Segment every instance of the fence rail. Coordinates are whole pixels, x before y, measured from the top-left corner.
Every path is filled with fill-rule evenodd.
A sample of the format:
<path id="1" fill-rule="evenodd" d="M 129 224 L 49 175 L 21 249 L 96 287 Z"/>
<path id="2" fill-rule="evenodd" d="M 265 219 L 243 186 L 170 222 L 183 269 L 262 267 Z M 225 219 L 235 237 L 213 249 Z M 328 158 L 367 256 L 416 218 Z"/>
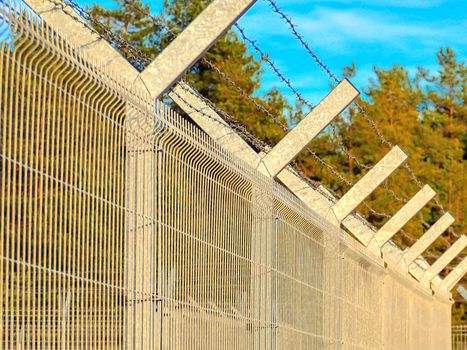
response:
<path id="1" fill-rule="evenodd" d="M 1 274 L 0 297 L 1 312 L 0 343 L 2 349 L 298 349 L 448 349 L 450 340 L 450 300 L 426 292 L 367 253 L 340 230 L 309 209 L 289 191 L 225 151 L 190 122 L 100 66 L 19 2 L 0 2 L 0 184 Z"/>
<path id="2" fill-rule="evenodd" d="M 452 349 L 455 350 L 462 350 L 467 348 L 467 325 L 453 325 L 452 328 Z"/>

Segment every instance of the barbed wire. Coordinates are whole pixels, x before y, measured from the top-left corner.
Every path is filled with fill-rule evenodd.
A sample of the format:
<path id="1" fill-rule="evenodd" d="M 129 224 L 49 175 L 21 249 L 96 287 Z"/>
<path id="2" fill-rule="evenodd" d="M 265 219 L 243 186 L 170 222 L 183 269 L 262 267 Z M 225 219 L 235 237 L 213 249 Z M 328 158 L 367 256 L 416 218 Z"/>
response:
<path id="1" fill-rule="evenodd" d="M 286 23 L 293 34 L 301 44 L 303 48 L 307 51 L 321 69 L 328 74 L 329 78 L 336 83 L 340 81 L 331 70 L 314 52 L 300 33 L 298 32 L 297 27 L 292 21 L 290 17 L 278 6 L 276 0 L 264 0 L 268 2 L 273 11 L 279 15 Z M 365 109 L 357 101 L 355 103 L 359 111 L 364 117 L 380 140 L 382 144 L 392 148 L 394 145 L 386 139 L 376 124 L 367 114 Z M 407 170 L 413 182 L 421 188 L 423 185 L 418 179 L 413 171 L 407 163 L 404 166 Z M 439 203 L 440 208 L 444 213 L 444 208 Z"/>
<path id="2" fill-rule="evenodd" d="M 329 67 L 327 67 L 324 63 L 310 48 L 308 44 L 300 33 L 297 31 L 296 26 L 292 21 L 289 16 L 288 16 L 282 11 L 274 0 L 267 0 L 269 3 L 273 11 L 277 13 L 283 20 L 285 20 L 288 26 L 294 35 L 299 41 L 304 48 L 308 53 L 314 60 L 327 74 L 330 79 L 335 83 L 339 83 L 339 80 Z"/>
<path id="3" fill-rule="evenodd" d="M 208 99 L 196 92 L 196 97 L 200 98 L 235 129 L 246 141 L 258 149 L 263 150 L 270 146 L 256 138 L 243 127 L 231 116 L 226 112 L 218 107 Z M 259 103 L 245 91 L 232 79 L 218 68 L 214 63 L 203 57 L 202 61 L 221 76 L 225 80 L 239 91 L 241 95 L 248 98 L 254 104 L 256 108 L 264 113 L 286 132 L 291 129 L 282 122 L 270 111 L 263 105 Z M 326 162 L 315 152 L 308 147 L 306 149 L 314 159 L 324 167 L 341 182 L 351 187 L 353 183 L 340 174 L 336 169 Z M 291 85 L 290 80 L 280 73 L 274 62 L 261 52 L 261 49 L 256 45 L 263 60 L 268 60 L 269 64 L 281 77 L 280 79 L 292 90 L 296 93 L 298 99 L 310 108 L 314 106 L 308 101 Z M 148 16 L 170 34 L 172 38 L 176 37 L 176 33 L 168 24 L 166 19 L 162 16 L 158 17 L 152 16 L 133 4 L 130 0 L 126 0 L 125 3 L 142 14 Z M 86 19 L 90 20 L 105 32 L 109 32 L 109 29 L 96 20 L 85 10 L 72 0 L 65 0 L 78 9 L 80 14 Z M 116 38 L 118 43 L 123 42 L 132 47 L 133 54 L 138 57 L 144 57 L 144 61 L 148 64 L 152 61 L 139 50 L 133 47 L 122 38 L 111 32 L 112 35 L 107 35 L 111 39 Z M 172 90 L 177 97 L 195 111 L 206 117 L 213 119 L 210 115 L 192 105 L 179 94 Z M 371 214 L 377 217 L 390 218 L 391 216 L 387 214 L 378 212 L 372 208 L 365 200 L 363 204 Z M 340 143 L 341 149 L 349 156 L 349 160 L 352 156 L 356 164 L 362 168 L 372 168 L 360 163 L 357 159 L 348 153 L 344 145 Z M 323 195 L 330 197 L 325 191 L 321 191 L 317 186 L 313 186 Z M 308 181 L 308 177 L 301 172 L 299 172 L 304 180 Z M 185 91 L 192 94 L 194 93 L 191 89 Z M 183 84 L 179 86 L 183 89 Z M 244 32 L 243 36 L 247 38 Z M 300 171 L 297 167 L 296 171 Z"/>
<path id="4" fill-rule="evenodd" d="M 261 58 L 266 57 L 269 66 L 276 75 L 281 80 L 285 79 L 290 84 L 290 80 L 284 77 L 274 63 L 269 57 L 268 55 L 263 52 L 255 40 L 251 39 L 246 35 L 245 30 L 237 24 L 235 26 L 239 31 L 243 39 L 252 46 L 255 51 L 259 54 Z M 335 139 L 338 143 L 339 147 L 349 159 L 351 159 L 355 162 L 356 166 L 362 169 L 370 169 L 373 167 L 367 165 L 360 161 L 353 155 L 350 152 L 342 142 L 342 139 L 335 131 L 334 125 L 330 124 L 330 129 Z M 367 120 L 373 130 L 380 139 L 383 144 L 391 148 L 395 146 L 385 139 L 374 121 L 370 118 L 368 116 L 362 106 L 357 103 L 359 102 L 353 102 L 362 116 Z M 395 200 L 405 204 L 407 200 L 397 196 L 393 190 L 389 190 L 387 186 L 384 188 L 388 190 L 389 195 L 395 199 Z M 317 63 L 325 70 L 330 70 L 318 59 Z M 421 184 L 412 172 L 411 178 L 415 178 L 417 185 Z M 407 163 L 403 166 L 408 167 Z M 423 187 L 419 185 L 420 188 Z"/>
<path id="5" fill-rule="evenodd" d="M 282 74 L 276 64 L 260 48 L 255 41 L 247 37 L 243 28 L 242 28 L 237 24 L 234 25 L 239 31 L 243 39 L 251 44 L 258 53 L 262 60 L 266 61 L 270 67 L 284 84 L 292 91 L 301 102 L 311 109 L 314 108 L 313 104 L 301 95 L 292 85 L 289 79 Z M 204 56 L 201 61 L 217 73 L 221 78 L 235 88 L 243 97 L 247 99 L 259 110 L 278 123 L 281 123 L 276 116 L 241 87 L 230 77 L 211 61 Z M 353 155 L 349 151 L 342 141 L 342 138 L 338 136 L 334 125 L 330 124 L 330 129 L 342 152 L 347 156 L 349 160 L 353 160 L 358 168 L 365 169 L 371 169 L 372 167 L 361 162 Z M 162 16 L 154 17 L 156 16 L 148 15 L 152 20 L 156 22 L 174 37 L 176 36 L 175 32 L 169 25 L 167 19 Z M 126 4 L 130 5 L 133 9 L 145 15 L 147 14 L 140 8 L 134 5 L 130 0 L 125 0 Z M 379 213 L 378 216 L 386 216 L 386 215 Z M 316 153 L 312 156 L 317 156 Z"/>
<path id="6" fill-rule="evenodd" d="M 383 188 L 394 198 L 399 202 L 406 204 L 408 201 L 408 200 L 402 197 L 399 197 L 393 190 L 389 188 L 388 181 L 388 179 L 385 179 L 383 182 Z"/>
<path id="7" fill-rule="evenodd" d="M 315 107 L 315 106 L 305 99 L 293 86 L 290 80 L 283 75 L 280 70 L 277 66 L 269 57 L 269 55 L 265 54 L 258 45 L 256 41 L 251 39 L 245 35 L 244 29 L 237 23 L 233 25 L 239 32 L 242 38 L 253 47 L 255 51 L 259 54 L 262 61 L 266 62 L 269 67 L 273 70 L 276 75 L 292 92 L 297 98 L 297 99 L 311 110 Z"/>
<path id="8" fill-rule="evenodd" d="M 298 32 L 296 24 L 294 24 L 290 17 L 278 6 L 276 0 L 264 0 L 268 2 L 273 11 L 277 14 L 284 20 L 294 36 L 295 36 L 302 46 L 310 55 L 318 66 L 327 74 L 331 81 L 335 82 L 339 81 L 335 75 L 328 66 L 326 66 L 322 60 L 317 56 L 300 33 Z M 384 137 L 374 120 L 369 117 L 364 107 L 356 100 L 355 104 L 358 110 L 363 117 L 369 124 L 373 131 L 377 136 L 382 144 L 392 148 L 393 144 Z M 422 188 L 423 184 L 417 177 L 407 161 L 404 165 L 404 167 L 408 173 L 411 180 L 417 187 Z M 446 212 L 443 206 L 437 198 L 434 198 L 435 205 L 443 214 Z M 455 237 L 460 237 L 457 234 L 452 231 L 452 232 Z"/>
<path id="9" fill-rule="evenodd" d="M 116 46 L 120 51 L 129 52 L 133 55 L 132 59 L 137 59 L 133 65 L 139 70 L 143 70 L 152 60 L 138 49 L 116 34 L 100 22 L 94 19 L 91 14 L 82 8 L 74 0 L 63 0 L 71 7 L 82 17 L 98 27 L 104 32 L 105 36 L 99 35 Z M 214 104 L 199 93 L 195 95 L 200 98 L 225 119 L 229 121 L 229 125 L 233 126 L 235 130 L 239 133 L 251 144 L 259 149 L 263 149 L 269 145 L 259 140 L 248 132 L 244 127 L 240 127 L 235 119 L 226 112 L 220 109 Z M 310 155 L 341 181 L 347 185 L 352 186 L 352 182 L 348 180 L 337 172 L 334 168 L 321 159 L 315 152 L 307 148 Z M 198 113 L 211 119 L 215 119 L 201 110 L 192 105 L 176 92 L 172 91 L 176 96 Z M 275 121 L 276 123 L 284 125 L 269 111 L 262 105 L 255 101 L 256 108 L 259 108 Z M 377 212 L 364 202 L 364 204 L 370 212 L 374 215 L 382 217 L 390 217 L 389 215 Z M 93 29 L 79 18 L 73 18 L 90 29 Z M 313 106 L 301 96 L 301 102 L 309 106 Z M 174 35 L 174 32 L 167 26 L 161 26 L 170 33 Z M 62 7 L 61 3 L 51 0 L 51 2 Z M 204 63 L 211 63 L 213 67 L 217 67 L 205 58 Z M 284 77 L 284 82 L 288 82 L 292 88 L 290 81 Z M 222 76 L 226 77 L 225 72 Z M 186 91 L 193 93 L 191 90 Z"/>
<path id="10" fill-rule="evenodd" d="M 264 58 L 272 70 L 278 77 L 281 80 L 291 84 L 289 79 L 285 78 L 268 55 L 263 52 L 255 40 L 249 38 L 246 34 L 244 29 L 237 24 L 234 25 L 239 31 L 243 39 L 252 46 L 255 51 L 259 54 L 262 59 Z M 330 123 L 330 129 L 341 150 L 345 153 L 348 158 L 353 160 L 357 167 L 364 169 L 370 169 L 373 167 L 364 164 L 353 155 L 350 152 L 342 142 L 342 138 L 338 136 L 334 126 Z M 320 163 L 342 182 L 350 186 L 352 184 L 349 182 L 338 173 L 328 164 L 315 153 L 307 148 L 313 158 L 314 158 Z M 367 207 L 372 214 L 381 217 L 391 218 L 391 215 L 376 212 L 375 210 L 369 207 L 367 203 L 362 203 Z M 385 189 L 387 189 L 390 196 L 400 202 L 405 203 L 408 201 L 397 196 L 394 191 L 390 190 L 386 185 Z M 370 118 L 369 120 L 377 132 L 379 131 L 374 123 Z M 319 59 L 318 61 L 320 65 L 327 69 Z"/>

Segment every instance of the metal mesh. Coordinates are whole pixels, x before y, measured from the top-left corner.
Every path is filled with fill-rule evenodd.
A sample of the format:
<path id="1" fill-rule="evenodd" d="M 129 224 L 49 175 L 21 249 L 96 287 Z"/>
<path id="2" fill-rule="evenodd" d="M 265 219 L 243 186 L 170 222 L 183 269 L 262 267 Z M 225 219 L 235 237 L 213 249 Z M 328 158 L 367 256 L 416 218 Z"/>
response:
<path id="1" fill-rule="evenodd" d="M 383 318 L 383 341 L 385 349 L 450 349 L 450 330 L 451 304 L 449 300 L 443 300 L 428 293 L 411 281 L 402 279 L 403 277 L 395 275 L 389 275 L 384 279 L 382 291 L 383 295 L 383 306 L 382 310 Z"/>
<path id="2" fill-rule="evenodd" d="M 453 326 L 452 327 L 452 349 L 455 350 L 462 350 L 467 348 L 467 325 L 455 325 Z"/>
<path id="3" fill-rule="evenodd" d="M 360 248 L 342 238 L 342 233 L 311 212 L 295 197 L 279 185 L 224 151 L 194 126 L 159 102 L 155 102 L 94 64 L 75 47 L 18 3 L 2 2 L 0 8 L 0 90 L 1 276 L 0 295 L 1 315 L 0 340 L 2 349 L 288 349 L 379 349 L 397 337 L 430 345 L 424 327 L 432 331 L 432 296 L 420 296 L 420 303 L 383 271 L 380 262 L 370 259 Z M 414 314 L 427 312 L 426 325 L 411 328 L 407 320 L 411 303 Z M 436 325 L 445 329 L 446 319 L 439 318 Z M 385 348 L 404 349 L 405 344 Z"/>
<path id="4" fill-rule="evenodd" d="M 382 340 L 382 332 L 381 327 L 382 317 L 381 313 L 382 309 L 381 288 L 384 275 L 382 267 L 376 267 L 368 263 L 363 257 L 359 257 L 353 251 L 347 251 L 345 260 L 344 279 L 345 283 L 344 288 L 343 327 L 343 349 L 377 349 L 381 348 Z M 348 257 L 351 253 L 353 257 Z"/>

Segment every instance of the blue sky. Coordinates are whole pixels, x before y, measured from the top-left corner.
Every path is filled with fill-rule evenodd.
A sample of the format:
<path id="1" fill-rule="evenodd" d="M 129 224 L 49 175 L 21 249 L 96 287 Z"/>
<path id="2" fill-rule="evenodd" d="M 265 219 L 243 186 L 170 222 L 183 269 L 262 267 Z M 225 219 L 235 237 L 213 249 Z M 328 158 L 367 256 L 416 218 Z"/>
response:
<path id="1" fill-rule="evenodd" d="M 465 59 L 467 52 L 467 0 L 362 0 L 358 1 L 334 0 L 276 0 L 278 4 L 294 21 L 310 46 L 318 55 L 337 75 L 341 74 L 343 67 L 355 62 L 357 66 L 357 76 L 352 80 L 358 88 L 366 85 L 370 77 L 374 76 L 373 67 L 388 68 L 395 64 L 402 64 L 414 75 L 417 66 L 422 66 L 433 71 L 437 70 L 436 53 L 441 46 L 448 46 L 453 48 L 460 59 Z M 284 22 L 270 8 L 266 0 L 259 0 L 239 21 L 249 37 L 256 39 L 263 50 L 269 52 L 283 73 L 289 77 L 293 84 L 306 98 L 315 103 L 319 102 L 329 90 L 329 82 L 325 74 L 318 69 L 311 58 L 294 38 Z M 267 89 L 275 86 L 279 87 L 290 100 L 294 101 L 291 94 L 268 69 L 264 66 L 263 87 Z M 163 0 L 147 1 L 154 12 L 161 8 Z M 110 4 L 111 0 L 99 1 L 101 5 Z"/>

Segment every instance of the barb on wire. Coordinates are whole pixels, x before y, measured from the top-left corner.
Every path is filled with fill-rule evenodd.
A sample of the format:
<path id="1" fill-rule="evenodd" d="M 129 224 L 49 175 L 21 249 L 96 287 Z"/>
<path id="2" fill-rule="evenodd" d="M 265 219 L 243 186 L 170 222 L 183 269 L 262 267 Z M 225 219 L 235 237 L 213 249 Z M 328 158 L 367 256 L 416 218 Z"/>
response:
<path id="1" fill-rule="evenodd" d="M 314 60 L 328 75 L 330 79 L 334 81 L 335 83 L 339 83 L 339 80 L 333 72 L 321 60 L 310 48 L 308 44 L 300 33 L 297 31 L 296 26 L 292 21 L 289 16 L 288 16 L 280 9 L 275 0 L 267 0 L 274 12 L 276 12 L 281 18 L 285 20 L 290 29 L 301 44 Z"/>
<path id="2" fill-rule="evenodd" d="M 387 178 L 384 182 L 383 180 L 383 186 L 388 193 L 399 202 L 405 204 L 409 201 L 404 198 L 398 196 L 393 190 L 389 188 L 388 180 Z"/>
<path id="3" fill-rule="evenodd" d="M 301 95 L 293 86 L 290 80 L 283 75 L 280 70 L 276 65 L 269 57 L 269 56 L 262 51 L 257 44 L 256 40 L 253 40 L 246 36 L 244 29 L 236 23 L 235 26 L 244 40 L 249 43 L 260 56 L 261 60 L 267 63 L 269 66 L 275 73 L 278 77 L 292 92 L 296 96 L 299 101 L 305 105 L 311 110 L 315 107 Z"/>
<path id="4" fill-rule="evenodd" d="M 268 2 L 273 11 L 281 17 L 287 24 L 292 33 L 314 60 L 319 67 L 324 71 L 333 82 L 338 82 L 338 80 L 334 73 L 323 62 L 310 47 L 302 35 L 298 32 L 296 24 L 293 23 L 291 19 L 277 4 L 276 0 L 264 0 Z M 368 122 L 373 131 L 378 137 L 383 145 L 393 148 L 393 144 L 387 140 L 379 129 L 374 120 L 371 119 L 362 105 L 358 101 L 354 103 L 356 105 L 360 115 Z M 408 163 L 403 166 L 408 172 L 411 179 L 420 189 L 423 185 L 412 170 Z M 443 214 L 446 211 L 437 198 L 435 198 L 435 204 Z M 391 196 L 394 192 L 390 192 Z M 396 196 L 392 196 L 397 200 Z"/>
<path id="5" fill-rule="evenodd" d="M 78 14 L 99 28 L 105 35 L 100 34 L 104 39 L 112 43 L 120 51 L 131 52 L 134 58 L 140 71 L 144 69 L 152 60 L 139 50 L 130 44 L 124 39 L 118 35 L 112 32 L 104 25 L 93 18 L 90 13 L 81 7 L 73 0 L 64 0 L 66 4 L 73 8 Z M 205 103 L 215 111 L 249 143 L 261 151 L 270 146 L 253 136 L 231 116 L 226 112 L 219 108 L 209 100 L 200 94 L 196 94 L 197 98 L 202 98 Z M 298 99 L 310 108 L 313 108 L 312 104 L 305 99 L 298 91 L 294 89 L 289 80 L 283 76 L 274 64 L 261 50 L 254 42 L 247 38 L 243 30 L 238 27 L 245 37 L 260 53 L 262 59 L 266 60 L 273 69 L 282 77 L 281 80 L 295 92 Z M 308 146 L 306 149 L 314 159 L 324 166 L 329 171 L 340 181 L 349 186 L 354 184 L 338 172 L 330 165 L 323 160 L 313 151 Z M 265 107 L 256 102 L 255 105 L 268 115 L 274 121 L 285 130 L 289 130 L 288 126 L 284 125 L 278 118 Z M 218 121 L 203 111 L 195 107 L 174 91 L 177 97 L 197 112 L 206 117 Z M 166 21 L 150 16 L 155 21 L 159 21 L 159 24 L 172 35 L 175 35 L 174 31 L 169 27 Z M 377 212 L 364 202 L 364 204 L 373 215 L 384 217 L 390 217 L 386 214 Z M 226 74 L 222 72 L 211 62 L 206 59 L 203 61 L 210 66 L 215 67 L 217 72 L 222 73 L 221 76 L 228 78 Z M 78 17 L 73 18 L 91 29 L 95 29 L 82 22 Z M 194 94 L 189 89 L 185 91 Z M 138 7 L 131 6 L 139 11 Z M 241 89 L 237 84 L 234 85 Z M 230 81 L 235 83 L 231 78 Z M 183 84 L 179 85 L 183 88 Z"/>
<path id="6" fill-rule="evenodd" d="M 221 78 L 237 90 L 243 97 L 247 99 L 260 111 L 264 113 L 286 131 L 290 129 L 286 126 L 269 110 L 265 106 L 261 104 L 253 97 L 242 88 L 230 77 L 225 73 L 216 65 L 205 57 L 203 57 L 202 62 L 217 73 Z M 311 109 L 314 106 L 295 89 L 293 87 L 289 79 L 284 76 L 267 54 L 265 54 L 255 42 L 247 37 L 245 31 L 237 24 L 236 26 L 239 30 L 243 38 L 252 45 L 262 58 L 268 58 L 267 62 L 280 79 L 283 82 L 294 92 L 299 100 Z M 343 143 L 332 124 L 330 126 L 334 136 L 338 143 L 340 149 L 348 158 L 354 161 L 356 166 L 362 169 L 371 169 L 373 166 L 366 165 L 359 161 L 356 157 L 351 154 Z M 166 19 L 160 16 L 158 18 L 151 15 L 150 17 L 173 36 L 176 36 L 175 32 L 168 24 Z M 127 3 L 135 10 L 143 13 L 142 9 L 135 6 L 128 0 Z"/>

